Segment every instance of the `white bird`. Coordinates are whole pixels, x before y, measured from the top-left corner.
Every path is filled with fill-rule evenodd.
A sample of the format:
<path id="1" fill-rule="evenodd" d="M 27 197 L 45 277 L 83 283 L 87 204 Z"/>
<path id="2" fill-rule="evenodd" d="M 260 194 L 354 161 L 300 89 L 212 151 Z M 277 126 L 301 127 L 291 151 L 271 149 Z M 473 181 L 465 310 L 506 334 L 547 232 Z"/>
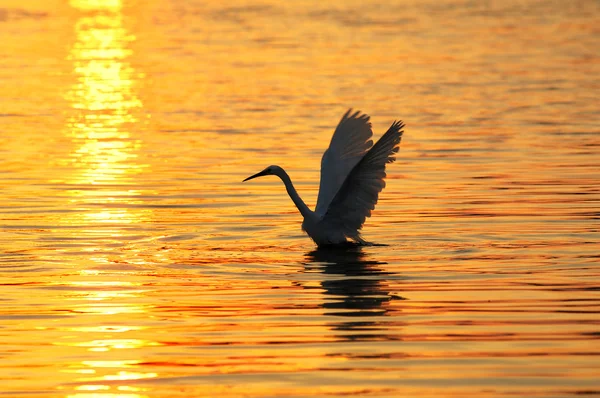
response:
<path id="1" fill-rule="evenodd" d="M 321 176 L 319 192 L 315 211 L 310 210 L 298 194 L 285 170 L 276 165 L 269 166 L 264 170 L 245 179 L 244 181 L 267 175 L 277 175 L 283 182 L 290 197 L 304 218 L 302 228 L 318 246 L 336 245 L 348 243 L 348 239 L 362 245 L 369 245 L 362 238 L 359 232 L 363 224 L 377 203 L 379 194 L 385 186 L 385 165 L 394 161 L 403 133 L 404 122 L 396 120 L 384 135 L 373 146 L 371 125 L 368 115 L 349 110 L 344 114 L 333 135 L 329 147 L 324 153 L 321 163 Z"/>

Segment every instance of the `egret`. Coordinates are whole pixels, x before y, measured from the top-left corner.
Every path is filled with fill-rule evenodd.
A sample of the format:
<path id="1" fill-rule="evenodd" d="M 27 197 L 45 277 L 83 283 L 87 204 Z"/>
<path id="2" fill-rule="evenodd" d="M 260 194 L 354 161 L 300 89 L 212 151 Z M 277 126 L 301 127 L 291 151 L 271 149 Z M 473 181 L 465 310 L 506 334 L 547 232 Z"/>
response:
<path id="1" fill-rule="evenodd" d="M 386 164 L 394 162 L 403 133 L 404 122 L 396 120 L 374 146 L 371 138 L 373 134 L 369 116 L 358 111 L 354 112 L 350 109 L 344 114 L 334 132 L 328 149 L 324 152 L 321 163 L 321 174 L 319 191 L 315 211 L 311 210 L 299 196 L 289 176 L 284 169 L 276 165 L 269 166 L 262 171 L 243 180 L 244 182 L 261 176 L 274 175 L 282 180 L 290 197 L 304 218 L 302 228 L 319 247 L 352 243 L 362 245 L 370 245 L 360 236 L 360 231 L 366 219 L 374 209 L 380 192 L 385 188 Z"/>

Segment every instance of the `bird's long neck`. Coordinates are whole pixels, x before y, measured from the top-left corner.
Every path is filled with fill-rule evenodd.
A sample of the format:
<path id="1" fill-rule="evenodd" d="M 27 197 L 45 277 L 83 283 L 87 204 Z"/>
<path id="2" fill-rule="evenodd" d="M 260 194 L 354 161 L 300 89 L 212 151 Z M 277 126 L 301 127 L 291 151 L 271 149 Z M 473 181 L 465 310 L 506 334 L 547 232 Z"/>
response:
<path id="1" fill-rule="evenodd" d="M 282 169 L 277 175 L 283 182 L 290 197 L 304 218 L 310 217 L 313 213 L 304 202 L 300 197 L 293 185 L 291 180 L 288 174 Z"/>

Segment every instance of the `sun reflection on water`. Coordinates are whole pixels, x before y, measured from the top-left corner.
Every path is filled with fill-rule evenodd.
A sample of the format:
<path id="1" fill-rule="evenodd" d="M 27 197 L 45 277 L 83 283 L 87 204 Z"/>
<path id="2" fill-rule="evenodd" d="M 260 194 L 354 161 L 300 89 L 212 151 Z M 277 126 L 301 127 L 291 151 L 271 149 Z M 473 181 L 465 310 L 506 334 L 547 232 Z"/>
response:
<path id="1" fill-rule="evenodd" d="M 137 380 L 157 377 L 156 373 L 134 370 L 140 362 L 137 358 L 141 350 L 161 345 L 144 334 L 146 328 L 136 325 L 134 318 L 148 311 L 148 306 L 139 302 L 145 291 L 141 283 L 120 280 L 119 276 L 137 271 L 126 259 L 113 260 L 118 253 L 106 251 L 107 241 L 115 248 L 127 245 L 129 230 L 152 217 L 152 209 L 139 207 L 141 192 L 134 183 L 149 167 L 138 159 L 142 144 L 139 134 L 148 116 L 136 91 L 145 76 L 131 65 L 130 59 L 134 54 L 130 47 L 136 36 L 127 30 L 122 0 L 71 0 L 70 5 L 79 13 L 74 26 L 75 40 L 67 57 L 71 63 L 74 82 L 65 94 L 71 108 L 68 115 L 66 134 L 75 146 L 66 162 L 70 167 L 71 172 L 60 180 L 65 183 L 71 206 L 79 211 L 67 214 L 61 219 L 76 235 L 80 253 L 88 253 L 87 260 L 71 279 L 58 282 L 56 288 L 68 290 L 65 301 L 69 313 L 76 315 L 74 323 L 63 328 L 65 335 L 53 345 L 86 351 L 86 361 L 70 363 L 62 372 L 77 375 L 72 386 L 62 388 L 68 398 L 141 398 L 146 396 L 138 393 L 146 390 L 128 384 Z"/>

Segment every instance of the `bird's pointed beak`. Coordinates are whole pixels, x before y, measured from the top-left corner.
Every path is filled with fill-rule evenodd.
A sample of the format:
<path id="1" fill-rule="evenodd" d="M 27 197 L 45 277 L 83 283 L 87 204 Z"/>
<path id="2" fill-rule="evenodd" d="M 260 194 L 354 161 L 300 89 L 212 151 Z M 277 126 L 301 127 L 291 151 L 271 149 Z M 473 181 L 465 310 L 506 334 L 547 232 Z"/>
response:
<path id="1" fill-rule="evenodd" d="M 267 170 L 264 170 L 251 176 L 243 180 L 242 182 L 244 182 L 258 177 L 267 175 L 269 174 Z"/>

